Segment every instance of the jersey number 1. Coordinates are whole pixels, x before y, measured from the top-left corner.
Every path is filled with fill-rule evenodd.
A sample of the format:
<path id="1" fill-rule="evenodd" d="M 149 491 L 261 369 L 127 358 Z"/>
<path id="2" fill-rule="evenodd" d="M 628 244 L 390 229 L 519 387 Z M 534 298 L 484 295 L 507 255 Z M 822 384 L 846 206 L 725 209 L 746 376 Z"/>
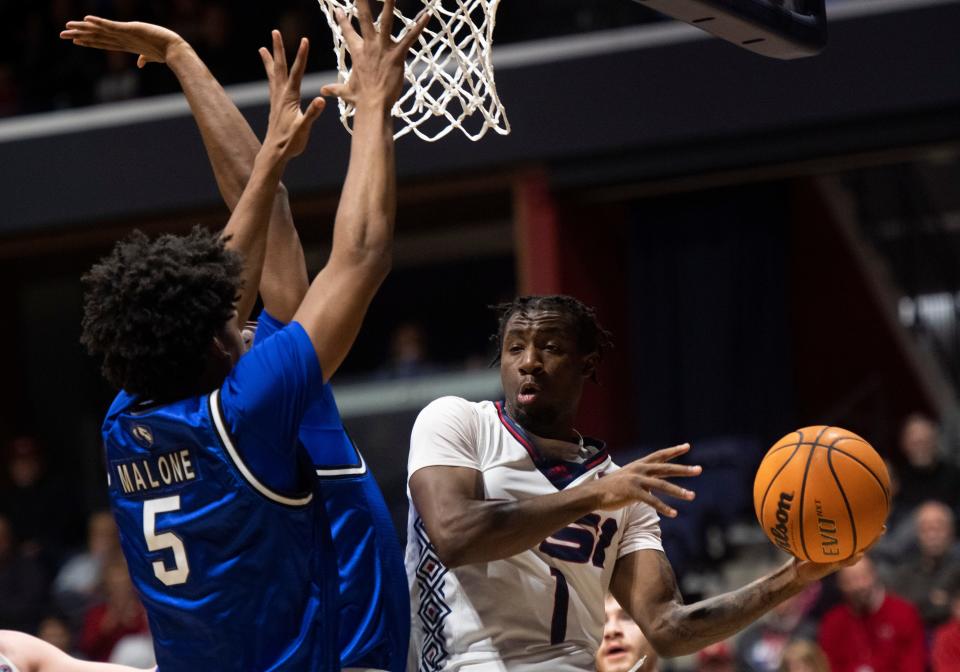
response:
<path id="1" fill-rule="evenodd" d="M 167 586 L 181 585 L 187 581 L 189 574 L 189 566 L 184 545 L 181 539 L 173 532 L 156 533 L 156 518 L 157 514 L 179 511 L 180 507 L 180 495 L 144 501 L 143 506 L 143 530 L 148 550 L 154 552 L 165 550 L 172 550 L 174 561 L 174 569 L 168 569 L 162 560 L 153 561 L 153 569 L 157 579 Z"/>

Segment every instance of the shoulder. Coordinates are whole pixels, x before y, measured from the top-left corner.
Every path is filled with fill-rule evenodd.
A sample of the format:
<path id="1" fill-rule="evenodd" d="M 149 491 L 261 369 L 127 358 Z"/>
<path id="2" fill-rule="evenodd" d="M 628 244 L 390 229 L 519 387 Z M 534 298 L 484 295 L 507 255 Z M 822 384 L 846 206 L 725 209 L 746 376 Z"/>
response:
<path id="1" fill-rule="evenodd" d="M 455 425 L 463 427 L 476 426 L 480 418 L 483 404 L 488 402 L 475 403 L 456 396 L 447 396 L 436 399 L 429 404 L 418 414 L 416 422 L 419 427 L 437 425 Z"/>

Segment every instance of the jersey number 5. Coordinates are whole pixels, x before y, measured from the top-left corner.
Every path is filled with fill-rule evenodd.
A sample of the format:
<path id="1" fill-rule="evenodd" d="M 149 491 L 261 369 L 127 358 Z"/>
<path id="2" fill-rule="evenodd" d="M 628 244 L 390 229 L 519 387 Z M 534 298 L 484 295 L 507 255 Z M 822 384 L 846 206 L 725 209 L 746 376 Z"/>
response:
<path id="1" fill-rule="evenodd" d="M 143 505 L 143 530 L 148 550 L 154 552 L 165 550 L 173 551 L 174 565 L 173 569 L 168 569 L 162 560 L 153 561 L 153 569 L 157 579 L 167 586 L 181 585 L 187 581 L 189 574 L 189 566 L 184 545 L 181 539 L 173 532 L 156 533 L 156 518 L 157 514 L 180 511 L 180 495 L 145 501 Z"/>

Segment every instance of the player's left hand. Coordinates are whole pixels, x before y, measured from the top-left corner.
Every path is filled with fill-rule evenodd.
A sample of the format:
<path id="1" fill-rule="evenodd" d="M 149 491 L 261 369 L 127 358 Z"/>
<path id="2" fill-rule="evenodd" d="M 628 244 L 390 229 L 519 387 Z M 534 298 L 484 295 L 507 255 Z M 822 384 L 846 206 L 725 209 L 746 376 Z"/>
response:
<path id="1" fill-rule="evenodd" d="M 189 49 L 189 46 L 183 38 L 175 32 L 161 26 L 142 22 L 118 22 L 88 15 L 81 21 L 71 21 L 66 24 L 66 29 L 60 33 L 61 39 L 70 40 L 76 45 L 107 50 L 125 52 L 138 55 L 137 66 L 143 68 L 148 62 L 165 63 L 177 49 Z"/>

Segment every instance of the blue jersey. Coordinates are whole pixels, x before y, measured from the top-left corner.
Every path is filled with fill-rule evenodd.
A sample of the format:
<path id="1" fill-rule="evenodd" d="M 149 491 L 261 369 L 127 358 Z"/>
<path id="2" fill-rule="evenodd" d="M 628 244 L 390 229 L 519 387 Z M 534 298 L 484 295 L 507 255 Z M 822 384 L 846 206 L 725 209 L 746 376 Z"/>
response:
<path id="1" fill-rule="evenodd" d="M 312 474 L 302 458 L 297 433 L 313 389 L 323 384 L 313 345 L 300 325 L 293 323 L 241 358 L 218 391 L 160 406 L 142 402 L 121 391 L 111 407 L 103 426 L 110 497 L 132 579 L 147 610 L 160 672 L 191 670 L 299 670 L 322 671 L 339 669 L 336 623 L 336 578 L 329 526 L 325 511 L 312 492 Z M 280 465 L 268 475 L 263 464 Z"/>
<path id="2" fill-rule="evenodd" d="M 316 474 L 315 493 L 322 500 L 331 524 L 339 576 L 340 662 L 345 667 L 369 668 L 397 672 L 405 671 L 410 628 L 410 601 L 402 550 L 387 507 L 374 477 L 344 428 L 330 385 L 326 384 L 311 399 L 300 428 L 300 438 L 310 457 Z M 264 312 L 260 315 L 256 336 L 256 346 L 284 326 Z"/>

